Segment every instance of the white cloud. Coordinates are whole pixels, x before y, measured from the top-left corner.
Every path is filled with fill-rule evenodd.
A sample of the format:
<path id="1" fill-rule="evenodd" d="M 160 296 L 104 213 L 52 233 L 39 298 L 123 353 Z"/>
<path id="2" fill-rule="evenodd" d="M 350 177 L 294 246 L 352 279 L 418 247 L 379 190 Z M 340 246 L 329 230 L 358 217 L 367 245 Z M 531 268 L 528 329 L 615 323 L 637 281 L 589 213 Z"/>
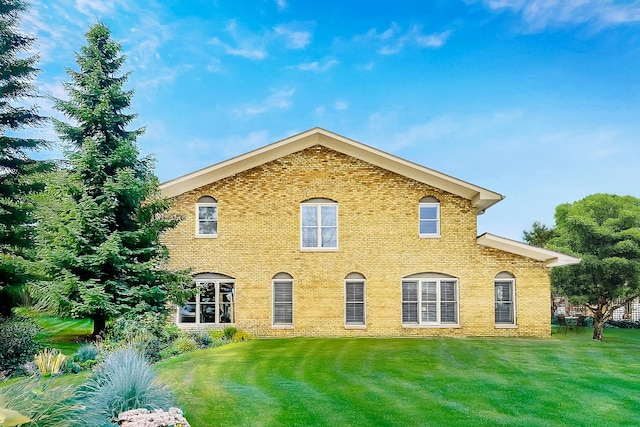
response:
<path id="1" fill-rule="evenodd" d="M 286 0 L 275 0 L 275 2 L 278 7 L 278 9 L 282 11 L 288 7 L 288 4 Z"/>
<path id="2" fill-rule="evenodd" d="M 571 25 L 590 24 L 596 29 L 600 29 L 623 24 L 640 22 L 640 2 L 636 0 L 621 2 L 610 0 L 564 0 L 560 1 L 548 0 L 483 0 L 483 4 L 489 9 L 499 11 L 510 11 L 519 15 L 527 25 L 527 30 L 534 32 L 543 30 L 548 27 Z"/>
<path id="3" fill-rule="evenodd" d="M 287 47 L 293 49 L 302 49 L 309 45 L 311 41 L 312 35 L 311 31 L 301 30 L 298 29 L 293 26 L 284 25 L 280 24 L 274 28 L 274 32 L 277 36 L 284 37 L 286 41 Z"/>
<path id="4" fill-rule="evenodd" d="M 357 42 L 370 43 L 378 46 L 378 53 L 385 55 L 390 55 L 398 53 L 407 47 L 428 48 L 434 49 L 442 47 L 446 42 L 452 33 L 451 30 L 435 33 L 423 34 L 421 25 L 412 25 L 408 30 L 403 32 L 401 27 L 397 23 L 392 22 L 389 28 L 380 33 L 377 29 L 371 29 L 366 33 L 362 35 L 356 35 L 353 39 Z"/>
<path id="5" fill-rule="evenodd" d="M 274 90 L 272 94 L 259 103 L 254 103 L 244 107 L 235 110 L 236 114 L 240 116 L 249 116 L 261 114 L 275 110 L 285 110 L 291 107 L 293 103 L 292 98 L 295 92 L 294 88 L 287 90 Z"/>
<path id="6" fill-rule="evenodd" d="M 255 59 L 260 60 L 266 58 L 267 54 L 265 50 L 261 48 L 255 47 L 246 46 L 238 47 L 234 47 L 228 44 L 221 41 L 218 37 L 213 37 L 209 42 L 209 43 L 223 48 L 226 53 L 233 56 L 239 56 L 244 57 L 250 59 Z"/>
<path id="7" fill-rule="evenodd" d="M 75 5 L 76 9 L 82 13 L 88 16 L 96 17 L 102 17 L 110 15 L 114 12 L 115 6 L 115 2 L 106 0 L 76 0 Z"/>
<path id="8" fill-rule="evenodd" d="M 315 61 L 308 63 L 299 64 L 297 68 L 303 71 L 324 72 L 328 70 L 339 63 L 336 59 L 327 60 L 322 66 L 319 62 Z"/>
<path id="9" fill-rule="evenodd" d="M 334 105 L 335 110 L 346 110 L 349 108 L 349 104 L 347 101 L 341 100 L 337 100 Z"/>

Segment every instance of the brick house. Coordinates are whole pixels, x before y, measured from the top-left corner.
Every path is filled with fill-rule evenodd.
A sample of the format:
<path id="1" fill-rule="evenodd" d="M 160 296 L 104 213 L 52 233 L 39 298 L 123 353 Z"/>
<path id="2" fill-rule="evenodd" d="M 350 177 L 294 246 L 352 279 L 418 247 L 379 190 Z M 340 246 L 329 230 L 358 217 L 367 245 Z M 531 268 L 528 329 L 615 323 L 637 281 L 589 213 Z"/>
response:
<path id="1" fill-rule="evenodd" d="M 319 128 L 314 129 L 161 184 L 161 194 L 172 199 L 172 211 L 184 220 L 164 236 L 173 268 L 191 268 L 199 293 L 190 303 L 176 309 L 176 322 L 183 328 L 222 327 L 232 325 L 261 336 L 549 336 L 550 268 L 577 263 L 579 259 L 490 234 L 477 235 L 477 216 L 502 199 L 502 195 L 410 162 Z"/>

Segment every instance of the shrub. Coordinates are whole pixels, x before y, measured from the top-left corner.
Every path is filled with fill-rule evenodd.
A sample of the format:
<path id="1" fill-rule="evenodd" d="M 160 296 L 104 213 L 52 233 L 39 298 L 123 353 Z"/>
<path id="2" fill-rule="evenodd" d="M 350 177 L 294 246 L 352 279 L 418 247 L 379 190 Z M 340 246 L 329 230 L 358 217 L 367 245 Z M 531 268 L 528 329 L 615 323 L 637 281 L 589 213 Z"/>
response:
<path id="1" fill-rule="evenodd" d="M 75 421 L 79 418 L 80 407 L 74 400 L 74 387 L 49 387 L 48 381 L 41 381 L 36 377 L 30 377 L 5 387 L 0 387 L 0 408 L 9 409 L 29 418 L 35 426 L 42 427 L 54 427 L 75 425 Z"/>
<path id="2" fill-rule="evenodd" d="M 640 329 L 640 322 L 636 321 L 626 320 L 610 320 L 608 321 L 607 321 L 605 326 L 618 328 L 633 329 Z"/>
<path id="3" fill-rule="evenodd" d="M 173 344 L 172 348 L 179 354 L 190 352 L 194 351 L 198 349 L 198 345 L 195 340 L 189 337 L 185 336 L 177 339 Z"/>
<path id="4" fill-rule="evenodd" d="M 56 349 L 46 349 L 35 356 L 35 361 L 42 375 L 46 376 L 55 375 L 59 373 L 65 367 L 66 357 Z"/>
<path id="5" fill-rule="evenodd" d="M 107 350 L 114 350 L 118 348 L 125 348 L 132 347 L 136 349 L 147 359 L 152 362 L 159 361 L 162 350 L 171 346 L 173 342 L 179 335 L 180 331 L 176 324 L 168 324 L 166 315 L 161 315 L 157 313 L 148 313 L 142 316 L 130 317 L 121 317 L 111 322 L 107 327 L 101 345 Z"/>
<path id="6" fill-rule="evenodd" d="M 23 365 L 32 360 L 40 348 L 40 344 L 36 341 L 35 337 L 40 328 L 31 320 L 27 318 L 16 317 L 14 318 L 0 318 L 0 359 L 0 372 L 5 372 L 8 374 L 21 374 L 23 371 Z"/>
<path id="7" fill-rule="evenodd" d="M 140 408 L 151 409 L 158 409 L 173 406 L 173 401 L 170 391 L 164 386 L 159 383 L 144 357 L 132 348 L 121 348 L 108 355 L 105 359 L 103 365 L 94 370 L 94 376 L 87 381 L 79 390 L 79 400 L 86 407 L 86 411 L 83 415 L 83 426 L 101 426 L 113 421 L 121 413 L 128 410 Z"/>
<path id="8" fill-rule="evenodd" d="M 73 361 L 78 362 L 76 363 L 82 364 L 88 361 L 94 361 L 99 354 L 99 349 L 93 344 L 89 343 L 85 343 L 80 346 L 73 356 Z"/>
<path id="9" fill-rule="evenodd" d="M 233 334 L 232 339 L 233 342 L 237 342 L 250 341 L 254 339 L 253 335 L 249 333 L 242 330 L 238 330 Z"/>
<path id="10" fill-rule="evenodd" d="M 235 327 L 229 326 L 230 327 L 226 327 L 223 332 L 223 337 L 228 340 L 230 341 L 232 340 L 234 335 L 239 330 Z"/>
<path id="11" fill-rule="evenodd" d="M 198 347 L 198 348 L 203 349 L 209 347 L 211 344 L 212 340 L 210 336 L 207 332 L 201 331 L 193 331 L 185 334 L 190 338 L 194 340 Z"/>

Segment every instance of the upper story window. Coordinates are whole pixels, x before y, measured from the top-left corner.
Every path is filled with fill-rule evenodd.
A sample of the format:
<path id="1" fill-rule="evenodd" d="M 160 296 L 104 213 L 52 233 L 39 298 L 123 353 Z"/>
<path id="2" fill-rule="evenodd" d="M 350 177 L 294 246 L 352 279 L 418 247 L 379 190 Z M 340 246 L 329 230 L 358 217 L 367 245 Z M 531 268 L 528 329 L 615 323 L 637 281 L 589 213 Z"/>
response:
<path id="1" fill-rule="evenodd" d="M 413 325 L 434 326 L 441 325 L 458 326 L 458 279 L 447 275 L 436 273 L 422 273 L 406 277 L 402 281 L 402 325 Z"/>
<path id="2" fill-rule="evenodd" d="M 440 237 L 440 203 L 435 197 L 423 197 L 419 203 L 419 235 L 421 238 Z"/>
<path id="3" fill-rule="evenodd" d="M 495 320 L 496 326 L 515 326 L 516 322 L 515 313 L 515 278 L 510 272 L 500 272 L 496 277 L 494 281 L 495 301 Z"/>
<path id="4" fill-rule="evenodd" d="M 234 289 L 235 283 L 234 279 L 220 274 L 207 273 L 197 275 L 194 281 L 198 291 L 184 306 L 178 308 L 178 324 L 229 324 L 235 323 L 235 306 Z"/>
<path id="5" fill-rule="evenodd" d="M 301 203 L 301 249 L 328 250 L 335 250 L 338 246 L 338 204 L 332 200 L 326 199 L 311 199 Z"/>
<path id="6" fill-rule="evenodd" d="M 218 213 L 217 201 L 213 197 L 207 196 L 199 198 L 196 204 L 196 236 L 201 237 L 217 237 Z"/>

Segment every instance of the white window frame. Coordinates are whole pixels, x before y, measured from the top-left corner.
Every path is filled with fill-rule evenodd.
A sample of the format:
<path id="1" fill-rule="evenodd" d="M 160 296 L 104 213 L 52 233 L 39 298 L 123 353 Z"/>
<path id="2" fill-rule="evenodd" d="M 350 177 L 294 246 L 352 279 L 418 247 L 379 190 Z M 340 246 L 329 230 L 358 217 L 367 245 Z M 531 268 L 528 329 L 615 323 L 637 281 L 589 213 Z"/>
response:
<path id="1" fill-rule="evenodd" d="M 402 327 L 432 327 L 455 328 L 460 326 L 459 321 L 459 308 L 460 304 L 459 297 L 459 282 L 457 278 L 429 277 L 421 277 L 417 278 L 406 278 L 401 281 L 401 317 Z M 441 320 L 442 316 L 442 304 L 451 302 L 455 303 L 455 322 L 444 322 Z M 444 282 L 454 282 L 454 287 L 455 297 L 454 301 L 443 301 L 441 285 Z M 432 301 L 423 301 L 422 287 L 435 282 L 436 288 L 436 299 Z M 417 283 L 417 300 L 406 300 L 404 292 L 404 283 Z M 417 321 L 409 321 L 405 322 L 405 304 L 415 304 L 417 312 Z M 422 320 L 422 313 L 428 310 L 428 304 L 435 304 L 436 312 L 436 321 Z"/>
<path id="2" fill-rule="evenodd" d="M 345 316 L 345 328 L 366 328 L 366 281 L 364 278 L 358 279 L 345 279 L 345 296 L 344 300 Z M 348 322 L 348 308 L 351 303 L 353 305 L 358 304 L 362 304 L 362 322 Z M 350 284 L 358 284 L 359 282 L 362 286 L 362 301 L 348 301 L 348 291 L 347 289 Z"/>
<path id="3" fill-rule="evenodd" d="M 517 327 L 516 310 L 516 286 L 514 278 L 506 278 L 496 277 L 494 280 L 494 319 L 496 328 L 512 328 Z M 498 322 L 496 319 L 496 309 L 499 303 L 498 298 L 496 285 L 499 283 L 509 283 L 511 292 L 511 301 L 502 302 L 511 305 L 510 313 L 512 317 L 513 321 L 511 322 Z"/>
<path id="4" fill-rule="evenodd" d="M 203 203 L 196 203 L 195 218 L 195 233 L 196 237 L 201 238 L 217 238 L 218 232 L 218 203 L 205 202 Z M 215 220 L 201 219 L 200 216 L 200 207 L 216 207 L 216 216 Z M 215 221 L 216 225 L 216 233 L 200 233 L 200 223 L 203 221 Z"/>
<path id="5" fill-rule="evenodd" d="M 300 204 L 300 251 L 337 251 L 339 246 L 339 225 L 338 221 L 339 213 L 338 203 L 330 201 L 315 202 L 313 201 L 308 201 Z M 322 207 L 335 207 L 335 226 L 322 226 Z M 315 226 L 303 226 L 303 208 L 315 207 L 316 211 L 316 218 L 317 222 Z M 327 228 L 335 228 L 336 241 L 334 246 L 322 246 L 322 230 Z M 317 228 L 317 234 L 316 238 L 317 244 L 316 246 L 304 246 L 304 235 L 303 228 Z"/>
<path id="6" fill-rule="evenodd" d="M 196 279 L 195 284 L 196 288 L 202 288 L 206 286 L 214 286 L 214 302 L 201 302 L 201 292 L 196 293 L 193 301 L 189 301 L 182 306 L 177 306 L 177 325 L 212 325 L 235 326 L 235 280 L 231 279 Z M 195 322 L 183 322 L 181 312 L 187 304 L 195 304 Z M 201 312 L 204 307 L 214 305 L 215 318 L 215 322 L 201 322 Z M 231 296 L 231 301 L 222 301 L 220 289 L 220 285 L 228 285 L 229 283 L 232 287 Z M 220 313 L 222 305 L 230 305 L 230 322 L 220 322 Z"/>
<path id="7" fill-rule="evenodd" d="M 272 328 L 279 328 L 288 329 L 293 328 L 294 320 L 294 295 L 293 278 L 274 278 L 272 281 Z M 291 308 L 291 322 L 276 322 L 276 304 L 289 304 Z M 289 284 L 291 289 L 291 301 L 286 301 L 282 302 L 280 301 L 276 302 L 276 284 L 285 284 L 283 283 Z"/>
<path id="8" fill-rule="evenodd" d="M 440 230 L 440 226 L 441 222 L 440 217 L 440 202 L 420 202 L 418 209 L 418 216 L 419 220 L 418 229 L 420 238 L 437 238 L 441 237 Z M 424 222 L 436 222 L 436 233 L 421 233 L 421 224 Z M 434 219 L 421 217 L 421 211 L 423 207 L 430 208 L 436 207 L 436 218 Z"/>

